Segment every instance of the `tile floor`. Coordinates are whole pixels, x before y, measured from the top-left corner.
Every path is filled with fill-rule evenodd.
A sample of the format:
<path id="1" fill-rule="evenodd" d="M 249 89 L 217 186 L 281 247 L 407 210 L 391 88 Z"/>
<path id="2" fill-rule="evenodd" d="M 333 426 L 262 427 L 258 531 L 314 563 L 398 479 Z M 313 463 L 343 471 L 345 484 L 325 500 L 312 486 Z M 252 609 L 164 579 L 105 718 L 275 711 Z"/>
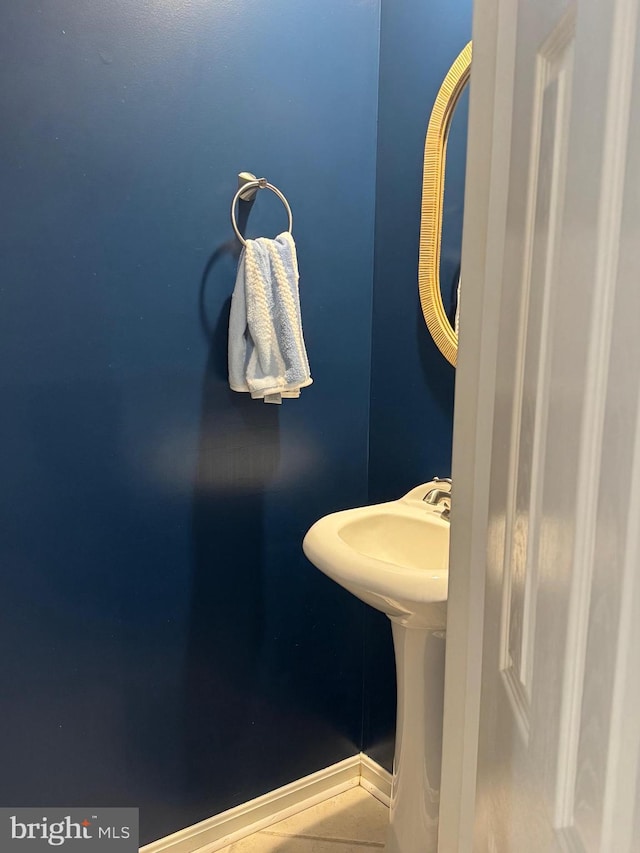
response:
<path id="1" fill-rule="evenodd" d="M 381 853 L 385 841 L 389 810 L 363 788 L 358 786 L 271 826 L 224 848 L 220 853 Z"/>

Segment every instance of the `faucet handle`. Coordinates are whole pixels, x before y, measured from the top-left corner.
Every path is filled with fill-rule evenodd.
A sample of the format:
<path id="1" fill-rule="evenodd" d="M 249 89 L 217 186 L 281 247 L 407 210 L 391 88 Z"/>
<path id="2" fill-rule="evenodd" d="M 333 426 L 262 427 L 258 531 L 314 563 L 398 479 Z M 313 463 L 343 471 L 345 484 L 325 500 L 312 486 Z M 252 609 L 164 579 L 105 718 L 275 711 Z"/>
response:
<path id="1" fill-rule="evenodd" d="M 426 503 L 430 505 L 437 505 L 444 500 L 451 501 L 451 489 L 443 489 L 436 486 L 432 488 L 424 495 L 423 500 Z"/>
<path id="2" fill-rule="evenodd" d="M 452 479 L 450 478 L 441 478 L 437 476 L 433 476 L 433 482 L 442 483 L 447 483 L 451 485 L 452 485 Z"/>

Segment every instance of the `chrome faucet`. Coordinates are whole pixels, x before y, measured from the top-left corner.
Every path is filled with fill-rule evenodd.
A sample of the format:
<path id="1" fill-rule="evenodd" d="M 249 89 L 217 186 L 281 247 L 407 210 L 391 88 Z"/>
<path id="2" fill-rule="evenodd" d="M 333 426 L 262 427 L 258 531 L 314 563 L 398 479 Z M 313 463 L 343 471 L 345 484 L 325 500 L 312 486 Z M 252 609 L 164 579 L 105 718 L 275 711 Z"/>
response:
<path id="1" fill-rule="evenodd" d="M 451 505 L 452 493 L 451 487 L 453 481 L 449 478 L 444 478 L 434 477 L 433 480 L 436 483 L 445 483 L 449 485 L 450 489 L 441 488 L 437 486 L 430 489 L 423 498 L 424 502 L 430 505 L 443 507 L 440 515 L 443 520 L 449 521 Z"/>

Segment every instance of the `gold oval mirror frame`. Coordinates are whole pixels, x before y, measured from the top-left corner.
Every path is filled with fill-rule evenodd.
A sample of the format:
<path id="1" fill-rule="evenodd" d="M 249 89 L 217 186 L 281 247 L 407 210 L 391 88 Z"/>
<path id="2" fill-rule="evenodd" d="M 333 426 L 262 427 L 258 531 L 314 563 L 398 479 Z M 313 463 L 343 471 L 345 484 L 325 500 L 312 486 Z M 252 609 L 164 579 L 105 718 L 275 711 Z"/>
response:
<path id="1" fill-rule="evenodd" d="M 473 42 L 469 42 L 457 57 L 446 76 L 436 98 L 429 122 L 425 143 L 419 252 L 418 281 L 421 306 L 427 326 L 438 348 L 448 361 L 455 367 L 457 359 L 458 336 L 449 321 L 443 303 L 440 285 L 440 265 L 447 139 L 455 107 L 470 76 Z"/>

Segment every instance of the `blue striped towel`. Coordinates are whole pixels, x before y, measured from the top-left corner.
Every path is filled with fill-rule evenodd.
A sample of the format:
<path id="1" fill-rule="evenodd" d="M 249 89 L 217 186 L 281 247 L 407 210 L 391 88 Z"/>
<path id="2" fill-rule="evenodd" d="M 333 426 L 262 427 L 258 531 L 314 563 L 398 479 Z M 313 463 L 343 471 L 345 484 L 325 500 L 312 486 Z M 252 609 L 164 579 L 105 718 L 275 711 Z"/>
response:
<path id="1" fill-rule="evenodd" d="M 281 403 L 283 398 L 299 397 L 301 388 L 311 385 L 312 380 L 303 336 L 298 287 L 299 276 L 295 244 L 290 232 L 284 232 L 273 239 L 261 238 L 247 241 L 240 257 L 230 311 L 228 349 L 229 384 L 232 390 L 250 393 L 253 398 L 272 403 Z"/>

